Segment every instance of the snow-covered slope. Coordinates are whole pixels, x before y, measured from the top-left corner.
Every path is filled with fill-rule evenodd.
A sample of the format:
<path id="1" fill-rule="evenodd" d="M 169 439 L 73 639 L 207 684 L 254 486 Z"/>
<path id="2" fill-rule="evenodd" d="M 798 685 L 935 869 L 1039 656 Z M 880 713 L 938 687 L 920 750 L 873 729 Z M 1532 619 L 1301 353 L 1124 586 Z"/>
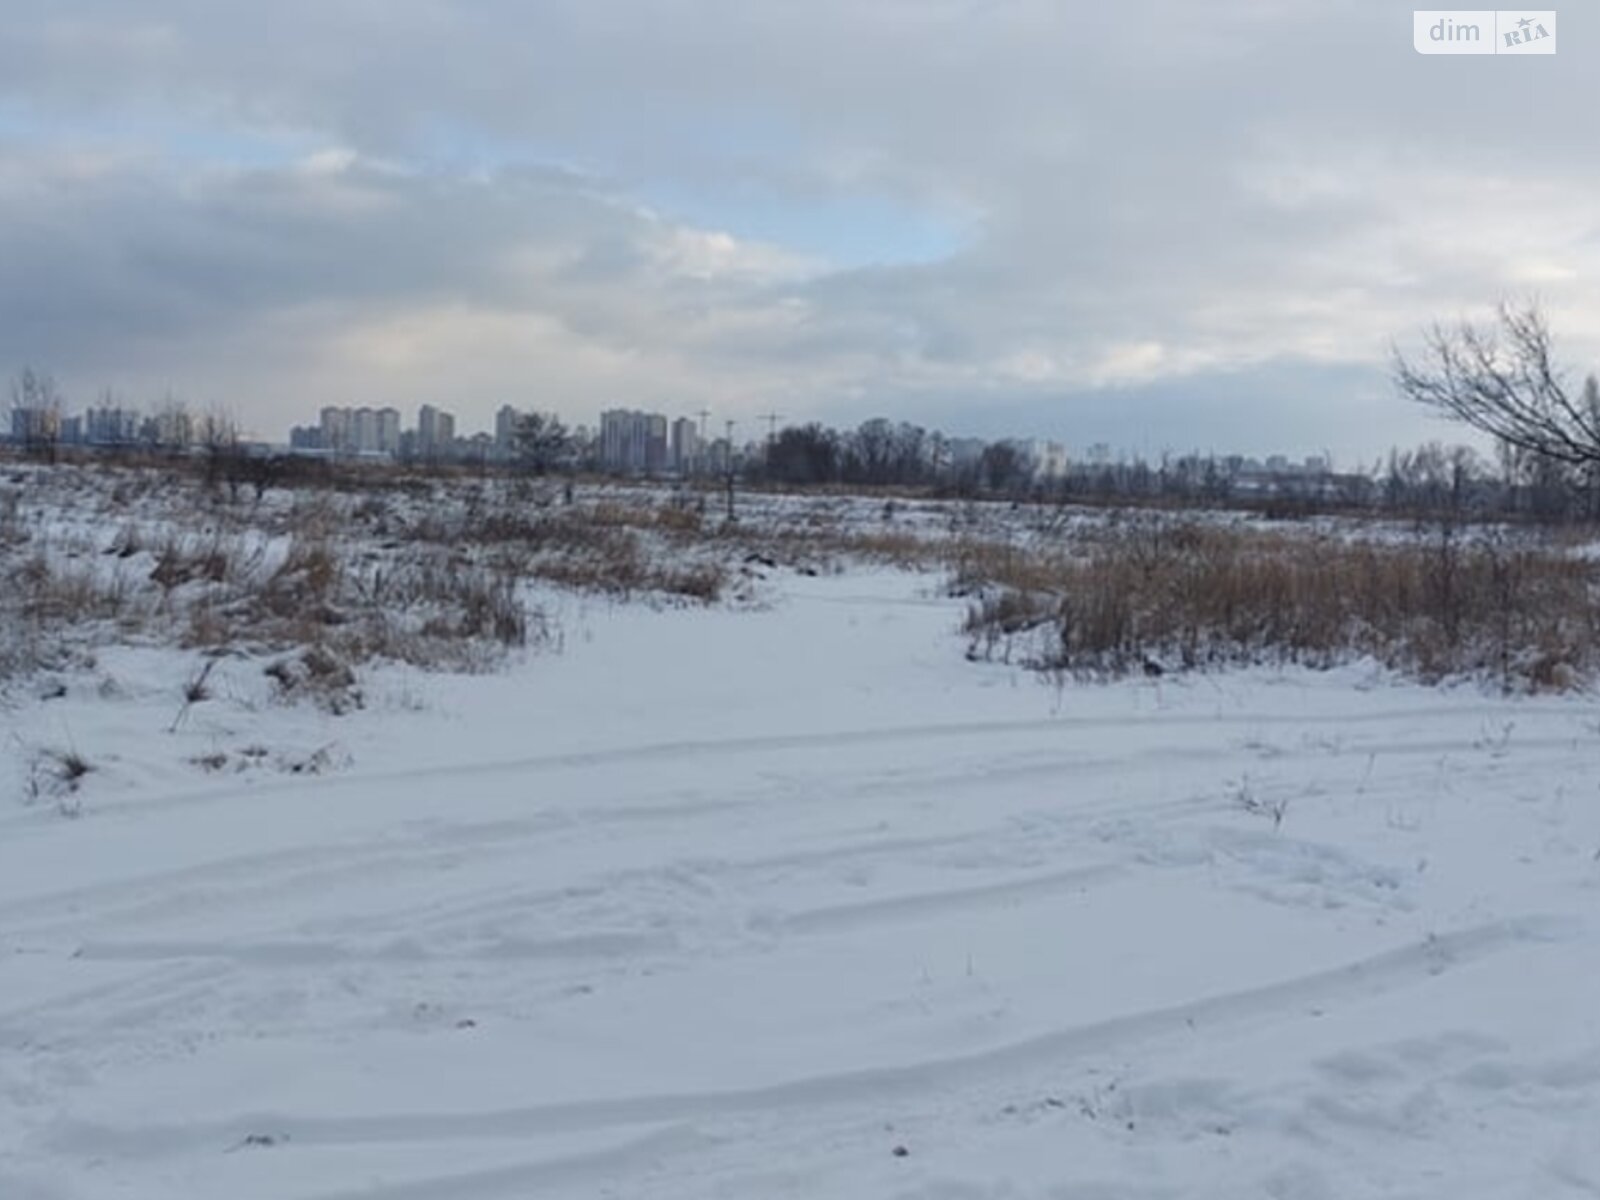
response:
<path id="1" fill-rule="evenodd" d="M 342 718 L 264 704 L 258 664 L 219 667 L 211 699 L 169 731 L 192 660 L 152 650 L 102 654 L 100 686 L 7 712 L 9 777 L 24 775 L 24 748 L 72 742 L 96 767 L 71 805 L 11 803 L 0 815 L 0 1198 L 430 1200 L 543 1196 L 708 1197 L 1591 1196 L 1600 1191 L 1600 714 L 1587 699 L 1502 700 L 1470 688 L 1419 689 L 1360 671 L 1239 674 L 1053 688 L 1018 670 L 963 661 L 959 603 L 935 598 L 931 578 L 861 572 L 776 579 L 762 611 L 618 608 L 549 596 L 563 642 L 499 675 L 465 678 L 381 672 L 362 712 Z M 221 756 L 208 775 L 187 760 Z"/>

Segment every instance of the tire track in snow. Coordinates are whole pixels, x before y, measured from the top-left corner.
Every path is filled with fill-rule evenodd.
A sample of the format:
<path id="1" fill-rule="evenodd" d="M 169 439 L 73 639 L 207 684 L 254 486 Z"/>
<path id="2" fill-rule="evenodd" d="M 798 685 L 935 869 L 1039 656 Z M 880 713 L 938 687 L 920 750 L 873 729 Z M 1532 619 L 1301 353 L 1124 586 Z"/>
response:
<path id="1" fill-rule="evenodd" d="M 684 818 L 739 811 L 759 812 L 772 801 L 764 790 L 742 800 L 612 806 L 578 805 L 547 809 L 532 816 L 459 827 L 434 821 L 403 839 L 387 834 L 375 842 L 349 840 L 337 846 L 316 845 L 229 857 L 112 882 L 62 889 L 0 904 L 0 916 L 12 937 L 36 936 L 110 920 L 121 922 L 184 912 L 199 903 L 212 907 L 273 897 L 288 889 L 300 893 L 323 880 L 349 886 L 356 874 L 408 867 L 429 869 L 466 851 L 503 858 L 523 853 L 517 842 L 611 826 L 680 821 Z M 821 799 L 807 801 L 811 806 L 848 807 L 866 799 L 904 795 L 920 796 L 935 784 L 949 790 L 977 784 L 992 785 L 1125 766 L 1126 755 L 1090 760 L 1066 753 L 1021 764 L 979 764 L 960 772 L 943 771 L 872 779 L 836 786 L 815 780 L 803 790 Z M 779 867 L 907 848 L 912 841 L 928 846 L 972 840 L 969 833 L 959 838 L 903 839 L 876 847 L 843 846 L 749 860 L 729 860 L 730 866 Z M 1085 816 L 1150 815 L 1183 802 L 1164 801 L 1148 806 L 1119 802 L 1083 812 Z M 1143 762 L 1210 757 L 1223 751 L 1208 747 L 1195 753 L 1181 748 L 1140 756 Z M 545 898 L 571 889 L 551 889 L 534 897 Z M 48 920 L 28 923 L 28 916 L 49 913 Z M 98 904 L 107 911 L 84 912 Z"/>
<path id="2" fill-rule="evenodd" d="M 608 962 L 647 956 L 660 963 L 682 952 L 692 921 L 670 930 L 633 931 L 612 929 L 544 938 L 491 931 L 458 935 L 458 924 L 469 920 L 479 928 L 495 916 L 543 907 L 582 895 L 608 895 L 628 882 L 614 877 L 585 888 L 545 889 L 473 904 L 426 923 L 390 912 L 366 919 L 362 926 L 388 931 L 400 926 L 414 931 L 412 935 L 350 941 L 291 937 L 221 942 L 189 939 L 85 940 L 70 956 L 86 963 L 161 964 L 158 968 L 0 1012 L 0 1036 L 25 1041 L 21 1031 L 32 1019 L 44 1017 L 57 1026 L 79 1008 L 93 1006 L 93 1022 L 70 1021 L 73 1034 L 91 1038 L 127 1023 L 130 1012 L 165 1008 L 177 1011 L 190 1001 L 218 995 L 232 979 L 230 969 L 272 970 L 361 966 L 406 970 L 431 963 Z M 1064 890 L 1081 890 L 1121 875 L 1118 866 L 1093 866 L 964 888 L 952 888 L 752 918 L 742 927 L 751 937 L 773 932 L 806 935 L 1009 903 Z M 971 837 L 890 838 L 867 845 L 832 847 L 742 861 L 738 867 L 844 862 L 920 848 L 971 845 Z M 638 871 L 635 887 L 671 874 L 671 867 Z M 740 940 L 722 949 L 735 952 L 747 942 Z M 713 948 L 697 942 L 697 954 Z M 57 1041 L 68 1033 L 61 1028 L 53 1036 Z"/>
<path id="3" fill-rule="evenodd" d="M 1412 987 L 1519 945 L 1567 938 L 1575 932 L 1569 920 L 1531 917 L 1485 924 L 1429 938 L 1334 967 L 1173 1005 L 1047 1032 L 983 1051 L 901 1065 L 861 1068 L 746 1088 L 549 1103 L 501 1110 L 314 1117 L 279 1113 L 245 1113 L 221 1121 L 139 1126 L 62 1122 L 44 1136 L 60 1149 L 145 1158 L 237 1144 L 254 1132 L 270 1129 L 293 1145 L 348 1145 L 514 1139 L 535 1135 L 689 1120 L 744 1117 L 826 1106 L 869 1104 L 878 1110 L 885 1101 L 915 1099 L 934 1091 L 971 1088 L 1068 1059 L 1100 1056 L 1176 1036 L 1220 1036 L 1270 1020 L 1298 1020 L 1334 1004 L 1353 1003 Z"/>
<path id="4" fill-rule="evenodd" d="M 160 962 L 176 960 L 222 960 L 254 967 L 301 967 L 362 963 L 407 965 L 428 962 L 609 959 L 671 953 L 681 946 L 672 933 L 616 931 L 543 938 L 484 935 L 472 949 L 436 950 L 408 936 L 365 947 L 325 940 L 215 941 L 134 941 L 85 943 L 73 956 L 87 961 L 122 962 Z M 751 929 L 806 935 L 999 906 L 1065 891 L 1080 891 L 1126 874 L 1121 867 L 1091 866 L 973 887 L 944 889 L 817 908 L 752 920 Z"/>
<path id="5" fill-rule="evenodd" d="M 245 966 L 278 967 L 326 966 L 359 963 L 410 965 L 433 962 L 608 959 L 672 951 L 678 943 L 671 935 L 635 932 L 581 934 L 552 938 L 487 937 L 473 950 L 440 951 L 428 948 L 409 936 L 368 947 L 328 941 L 301 940 L 209 942 L 201 941 L 86 943 L 76 956 L 89 961 L 130 962 L 158 962 L 189 959 L 222 960 Z"/>
<path id="6" fill-rule="evenodd" d="M 14 1028 L 41 1017 L 79 1027 L 116 1027 L 130 1023 L 130 1016 L 135 1010 L 158 1008 L 170 1004 L 175 996 L 206 992 L 224 978 L 227 969 L 217 964 L 199 964 L 176 970 L 168 963 L 156 969 L 141 971 L 127 977 L 61 992 L 0 1012 L 0 1038 L 21 1044 L 32 1040 L 39 1034 L 36 1029 Z M 114 999 L 122 1005 L 107 1018 L 103 1006 Z M 86 1009 L 88 1016 L 79 1017 L 75 1014 Z M 60 1037 L 52 1033 L 50 1041 L 58 1041 Z"/>
<path id="7" fill-rule="evenodd" d="M 1459 720 L 1469 717 L 1504 717 L 1504 709 L 1489 704 L 1365 710 L 1336 714 L 1231 712 L 1139 713 L 1098 716 L 1058 716 L 982 722 L 957 722 L 794 734 L 764 734 L 727 738 L 692 738 L 559 752 L 489 761 L 478 760 L 405 769 L 253 783 L 243 795 L 253 797 L 314 791 L 319 795 L 373 785 L 468 779 L 507 774 L 528 774 L 622 764 L 867 746 L 891 746 L 929 741 L 976 740 L 1030 733 L 1199 727 L 1314 726 L 1319 729 L 1435 719 Z M 242 798 L 239 788 L 209 788 L 124 803 L 95 811 L 98 820 L 139 816 Z M 10 824 L 38 824 L 34 815 L 0 819 L 0 829 Z M 1573 745 L 1573 739 L 1549 739 L 1557 745 Z"/>
<path id="8" fill-rule="evenodd" d="M 601 1150 L 562 1155 L 503 1166 L 426 1177 L 394 1183 L 382 1183 L 336 1192 L 319 1192 L 308 1200 L 476 1200 L 484 1198 L 524 1195 L 527 1189 L 570 1188 L 615 1176 L 619 1171 L 647 1169 L 669 1155 L 678 1155 L 708 1146 L 708 1140 L 686 1125 L 674 1125 Z"/>
<path id="9" fill-rule="evenodd" d="M 778 917 L 770 924 L 779 931 L 798 934 L 813 934 L 850 929 L 897 920 L 911 920 L 948 913 L 1001 906 L 1065 891 L 1081 891 L 1127 874 L 1123 868 L 1110 865 L 1096 865 L 966 888 L 952 888 L 815 908 Z"/>
<path id="10" fill-rule="evenodd" d="M 101 920 L 138 920 L 141 914 L 115 911 L 130 898 L 151 900 L 145 915 L 180 912 L 198 902 L 215 905 L 256 898 L 240 894 L 240 885 L 255 873 L 261 889 L 272 894 L 289 887 L 298 892 L 329 880 L 347 886 L 355 870 L 427 868 L 469 849 L 505 857 L 521 853 L 509 838 L 582 830 L 590 826 L 677 821 L 684 817 L 758 809 L 771 799 L 763 792 L 742 800 L 703 800 L 684 803 L 576 806 L 548 809 L 534 816 L 486 823 L 482 835 L 454 836 L 446 823 L 415 836 L 411 845 L 387 839 L 379 844 L 352 842 L 335 849 L 313 846 L 238 856 L 110 883 L 58 890 L 0 904 L 0 920 L 12 926 L 10 935 L 35 937 Z M 1019 781 L 1126 768 L 1132 759 L 1144 765 L 1236 760 L 1237 746 L 1214 742 L 1196 747 L 1167 747 L 1092 757 L 1064 752 L 1026 763 L 976 766 L 958 773 L 946 771 L 936 776 L 941 787 Z M 1333 752 L 1318 746 L 1272 752 L 1270 762 L 1285 765 L 1304 759 L 1418 758 L 1453 752 L 1487 752 L 1476 739 L 1467 737 L 1426 741 L 1352 742 Z M 869 798 L 920 793 L 930 780 L 913 775 L 860 781 L 841 787 L 814 786 L 808 790 L 834 806 Z M 1168 801 L 1150 807 L 1120 802 L 1080 810 L 1085 820 L 1114 816 L 1134 817 L 1207 805 Z M 1571 749 L 1574 741 L 1566 736 L 1519 740 L 1518 749 Z M 378 782 L 386 776 L 362 776 L 333 781 L 348 785 Z M 111 906 L 111 913 L 85 915 L 82 909 L 97 903 Z M 48 912 L 51 919 L 27 925 L 28 916 Z M 213 882 L 229 884 L 227 892 L 205 891 Z M 976 727 L 1012 732 L 1015 726 L 995 725 Z M 262 788 L 243 793 L 246 800 L 261 796 Z M 504 765 L 484 767 L 487 772 L 513 769 Z M 200 888 L 203 895 L 183 890 L 186 884 Z"/>

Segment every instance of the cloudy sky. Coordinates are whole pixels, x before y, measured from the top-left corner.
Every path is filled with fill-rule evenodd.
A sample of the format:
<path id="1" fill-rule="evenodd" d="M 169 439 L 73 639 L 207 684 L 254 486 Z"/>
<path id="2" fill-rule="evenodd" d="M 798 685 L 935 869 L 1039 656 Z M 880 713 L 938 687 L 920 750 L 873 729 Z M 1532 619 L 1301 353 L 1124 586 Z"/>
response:
<path id="1" fill-rule="evenodd" d="M 9 0 L 0 30 L 0 365 L 49 369 L 77 407 L 107 390 L 147 408 L 169 393 L 198 408 L 226 407 L 260 435 L 277 436 L 324 404 L 443 404 L 476 428 L 502 403 L 553 408 L 579 422 L 614 404 L 738 418 L 753 432 L 757 413 L 851 424 L 877 414 L 976 435 L 1035 434 L 1142 450 L 1332 451 L 1344 461 L 1453 431 L 1395 399 L 1384 377 L 1387 351 L 1432 319 L 1476 312 L 1503 296 L 1541 296 L 1574 363 L 1600 356 L 1600 161 L 1594 86 L 1600 19 L 1589 4 L 1562 9 L 1556 57 L 1421 57 L 1412 50 L 1411 8 L 1378 0 L 373 0 Z"/>

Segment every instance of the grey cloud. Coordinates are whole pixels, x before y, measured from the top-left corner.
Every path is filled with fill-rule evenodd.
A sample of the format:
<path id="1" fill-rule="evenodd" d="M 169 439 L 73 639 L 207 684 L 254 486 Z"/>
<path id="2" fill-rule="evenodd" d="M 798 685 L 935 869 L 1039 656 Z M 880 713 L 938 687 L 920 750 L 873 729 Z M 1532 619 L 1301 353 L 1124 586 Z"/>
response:
<path id="1" fill-rule="evenodd" d="M 1326 444 L 1328 404 L 1344 396 L 1351 444 L 1415 435 L 1413 414 L 1384 408 L 1380 367 L 1390 337 L 1518 288 L 1537 287 L 1568 320 L 1575 354 L 1600 348 L 1600 329 L 1587 325 L 1600 247 L 1584 206 L 1597 185 L 1586 93 L 1600 22 L 1580 9 L 1562 12 L 1563 53 L 1547 61 L 1420 59 L 1410 48 L 1409 13 L 1372 0 L 1238 0 L 1206 5 L 1155 0 L 1096 6 L 1050 0 L 613 0 L 214 3 L 22 2 L 0 32 L 0 99 L 16 127 L 48 119 L 58 145 L 17 137 L 0 176 L 0 358 L 44 363 L 86 385 L 159 376 L 234 393 L 280 428 L 318 388 L 436 388 L 470 375 L 469 419 L 496 394 L 559 390 L 577 404 L 715 402 L 749 412 L 776 401 L 797 412 L 961 417 L 963 404 L 1026 428 L 1166 429 L 1184 447 L 1271 429 L 1284 444 Z M 691 187 L 736 218 L 751 193 L 793 210 L 862 195 L 958 226 L 963 244 L 938 262 L 833 268 L 646 210 L 655 183 Z M 95 122 L 125 108 L 203 135 L 216 161 L 179 146 L 106 147 Z M 349 163 L 229 165 L 228 140 L 264 134 L 349 153 Z M 468 372 L 428 357 L 466 342 L 479 359 Z M 536 361 L 518 346 L 519 321 L 539 330 Z"/>

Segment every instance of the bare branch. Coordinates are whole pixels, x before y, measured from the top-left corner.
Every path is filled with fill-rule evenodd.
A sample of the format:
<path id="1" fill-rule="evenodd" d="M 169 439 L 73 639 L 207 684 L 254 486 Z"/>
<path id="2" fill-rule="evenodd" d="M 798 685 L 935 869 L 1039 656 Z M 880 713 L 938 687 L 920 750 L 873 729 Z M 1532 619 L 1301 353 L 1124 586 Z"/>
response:
<path id="1" fill-rule="evenodd" d="M 1575 400 L 1555 360 L 1548 325 L 1537 304 L 1516 308 L 1502 302 L 1497 311 L 1496 325 L 1487 329 L 1465 322 L 1451 330 L 1436 324 L 1425 334 L 1423 359 L 1415 362 L 1396 350 L 1393 367 L 1394 382 L 1403 395 L 1493 437 L 1504 446 L 1569 466 L 1592 467 L 1600 463 L 1600 407 L 1591 388 Z"/>

